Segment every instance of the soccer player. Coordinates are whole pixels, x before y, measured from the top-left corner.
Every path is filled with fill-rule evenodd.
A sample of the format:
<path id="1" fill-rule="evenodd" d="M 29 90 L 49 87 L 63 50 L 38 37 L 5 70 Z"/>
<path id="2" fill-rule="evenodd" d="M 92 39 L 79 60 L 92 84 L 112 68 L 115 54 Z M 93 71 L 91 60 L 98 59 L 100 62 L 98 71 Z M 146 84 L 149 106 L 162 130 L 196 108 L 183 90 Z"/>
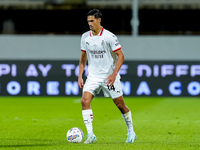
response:
<path id="1" fill-rule="evenodd" d="M 124 55 L 118 40 L 116 36 L 112 33 L 101 26 L 101 22 L 102 14 L 98 9 L 94 9 L 89 11 L 87 15 L 87 19 L 90 31 L 86 32 L 82 35 L 81 42 L 81 53 L 79 65 L 79 69 L 78 84 L 80 88 L 83 88 L 83 93 L 81 101 L 82 107 L 82 114 L 85 125 L 88 133 L 86 141 L 83 143 L 88 144 L 92 143 L 97 140 L 97 139 L 93 132 L 93 124 L 92 126 L 93 118 L 93 113 L 90 105 L 95 95 L 99 93 L 102 88 L 105 97 L 111 97 L 118 108 L 121 112 L 124 120 L 127 126 L 128 131 L 128 135 L 126 143 L 132 143 L 136 139 L 136 135 L 133 129 L 132 118 L 131 112 L 127 106 L 126 106 L 123 98 L 122 87 L 121 87 L 119 71 L 123 63 L 124 59 Z M 84 85 L 83 81 L 82 76 L 86 63 L 88 60 L 88 74 L 87 79 Z"/>

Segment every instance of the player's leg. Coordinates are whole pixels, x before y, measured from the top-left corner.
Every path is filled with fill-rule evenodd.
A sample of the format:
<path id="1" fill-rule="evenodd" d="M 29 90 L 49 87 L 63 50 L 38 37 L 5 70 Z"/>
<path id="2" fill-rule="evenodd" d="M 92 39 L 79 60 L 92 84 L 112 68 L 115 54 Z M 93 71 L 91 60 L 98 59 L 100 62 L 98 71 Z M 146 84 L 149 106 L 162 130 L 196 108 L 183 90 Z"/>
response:
<path id="1" fill-rule="evenodd" d="M 86 126 L 87 132 L 88 132 L 86 141 L 83 143 L 87 144 L 94 143 L 92 142 L 96 141 L 96 137 L 93 133 L 93 124 L 92 126 L 93 118 L 93 113 L 90 105 L 92 100 L 94 96 L 89 92 L 85 91 L 83 94 L 81 101 L 82 107 L 82 114 L 85 126 Z"/>
<path id="2" fill-rule="evenodd" d="M 92 125 L 93 119 L 93 114 L 90 103 L 91 105 L 92 100 L 96 94 L 100 91 L 100 87 L 98 82 L 93 80 L 87 79 L 83 88 L 83 95 L 81 100 L 82 108 L 82 113 L 83 119 L 87 129 L 88 134 L 87 137 L 86 141 L 83 143 L 89 144 L 94 142 L 95 140 L 96 142 L 96 137 L 93 133 L 93 123 Z"/>
<path id="3" fill-rule="evenodd" d="M 118 108 L 121 112 L 123 118 L 127 126 L 128 132 L 129 133 L 134 132 L 133 129 L 132 117 L 131 112 L 127 106 L 126 106 L 124 101 L 123 96 L 121 96 L 112 100 L 114 101 L 114 102 Z"/>
<path id="4" fill-rule="evenodd" d="M 90 105 L 92 100 L 94 96 L 90 93 L 86 91 L 87 92 L 84 92 L 81 100 L 82 108 L 82 114 L 85 125 L 88 133 L 93 133 L 93 128 L 92 124 L 93 118 L 93 113 Z"/>
<path id="5" fill-rule="evenodd" d="M 133 127 L 131 111 L 129 109 L 126 105 L 123 97 L 123 94 L 120 80 L 118 79 L 116 79 L 112 87 L 110 87 L 104 88 L 105 93 L 108 93 L 112 98 L 115 104 L 121 112 L 123 118 L 127 126 L 128 132 L 128 137 L 126 141 L 128 143 L 133 143 L 136 138 L 135 131 L 134 133 Z"/>
<path id="6" fill-rule="evenodd" d="M 130 111 L 128 107 L 126 106 L 124 101 L 123 96 L 119 96 L 118 98 L 114 98 L 113 100 L 115 104 L 121 112 L 123 114 L 125 114 L 129 112 Z"/>
<path id="7" fill-rule="evenodd" d="M 123 118 L 127 126 L 128 132 L 128 136 L 126 142 L 127 143 L 131 143 L 135 141 L 136 139 L 136 135 L 133 129 L 132 116 L 131 112 L 127 106 L 126 106 L 124 101 L 123 96 L 121 96 L 112 100 L 114 101 L 114 102 L 118 108 L 121 112 Z"/>

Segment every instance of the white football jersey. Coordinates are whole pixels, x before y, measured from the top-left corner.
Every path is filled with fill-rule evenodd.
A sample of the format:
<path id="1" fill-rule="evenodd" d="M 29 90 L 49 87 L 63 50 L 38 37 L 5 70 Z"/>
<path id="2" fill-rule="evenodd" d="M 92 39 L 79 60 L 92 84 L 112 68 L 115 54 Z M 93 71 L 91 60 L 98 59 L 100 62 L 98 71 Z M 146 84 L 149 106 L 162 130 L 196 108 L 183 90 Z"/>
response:
<path id="1" fill-rule="evenodd" d="M 88 73 L 89 73 L 87 78 L 98 81 L 105 81 L 105 80 L 108 76 L 112 74 L 116 64 L 117 58 L 117 54 L 116 56 L 115 51 L 122 49 L 117 38 L 114 34 L 107 30 L 102 27 L 102 28 L 98 35 L 97 36 L 93 36 L 92 31 L 85 32 L 82 36 L 81 41 L 81 51 L 82 51 L 87 53 L 88 67 Z M 120 75 L 119 74 L 115 77 L 119 79 L 120 79 Z"/>

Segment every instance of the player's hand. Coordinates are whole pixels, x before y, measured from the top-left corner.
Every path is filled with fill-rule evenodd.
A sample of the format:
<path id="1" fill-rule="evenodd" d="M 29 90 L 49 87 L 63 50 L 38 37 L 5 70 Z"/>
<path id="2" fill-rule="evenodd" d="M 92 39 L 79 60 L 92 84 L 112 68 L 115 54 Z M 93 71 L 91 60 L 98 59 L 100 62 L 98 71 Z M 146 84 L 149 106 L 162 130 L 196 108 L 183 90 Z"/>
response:
<path id="1" fill-rule="evenodd" d="M 78 78 L 78 84 L 80 88 L 83 88 L 84 84 L 83 83 L 83 79 L 82 78 Z"/>
<path id="2" fill-rule="evenodd" d="M 107 77 L 106 82 L 107 87 L 108 86 L 112 86 L 114 84 L 116 77 L 115 75 L 111 74 L 111 75 Z"/>

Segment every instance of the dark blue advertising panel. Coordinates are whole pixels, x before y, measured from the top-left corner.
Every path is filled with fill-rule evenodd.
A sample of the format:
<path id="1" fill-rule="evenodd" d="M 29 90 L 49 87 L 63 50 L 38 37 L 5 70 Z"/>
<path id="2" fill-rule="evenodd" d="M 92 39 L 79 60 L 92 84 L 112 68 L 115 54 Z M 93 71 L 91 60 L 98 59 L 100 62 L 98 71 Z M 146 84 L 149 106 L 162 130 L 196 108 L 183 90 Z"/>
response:
<path id="1" fill-rule="evenodd" d="M 81 96 L 83 90 L 79 88 L 77 81 L 79 69 L 78 61 L 35 61 L 0 61 L 0 96 Z M 132 61 L 125 61 L 121 68 L 119 72 L 121 76 L 121 83 L 123 90 L 124 96 L 194 96 L 200 96 L 200 61 Z M 88 73 L 86 65 L 83 77 L 85 80 Z M 102 96 L 101 92 L 99 96 Z"/>

